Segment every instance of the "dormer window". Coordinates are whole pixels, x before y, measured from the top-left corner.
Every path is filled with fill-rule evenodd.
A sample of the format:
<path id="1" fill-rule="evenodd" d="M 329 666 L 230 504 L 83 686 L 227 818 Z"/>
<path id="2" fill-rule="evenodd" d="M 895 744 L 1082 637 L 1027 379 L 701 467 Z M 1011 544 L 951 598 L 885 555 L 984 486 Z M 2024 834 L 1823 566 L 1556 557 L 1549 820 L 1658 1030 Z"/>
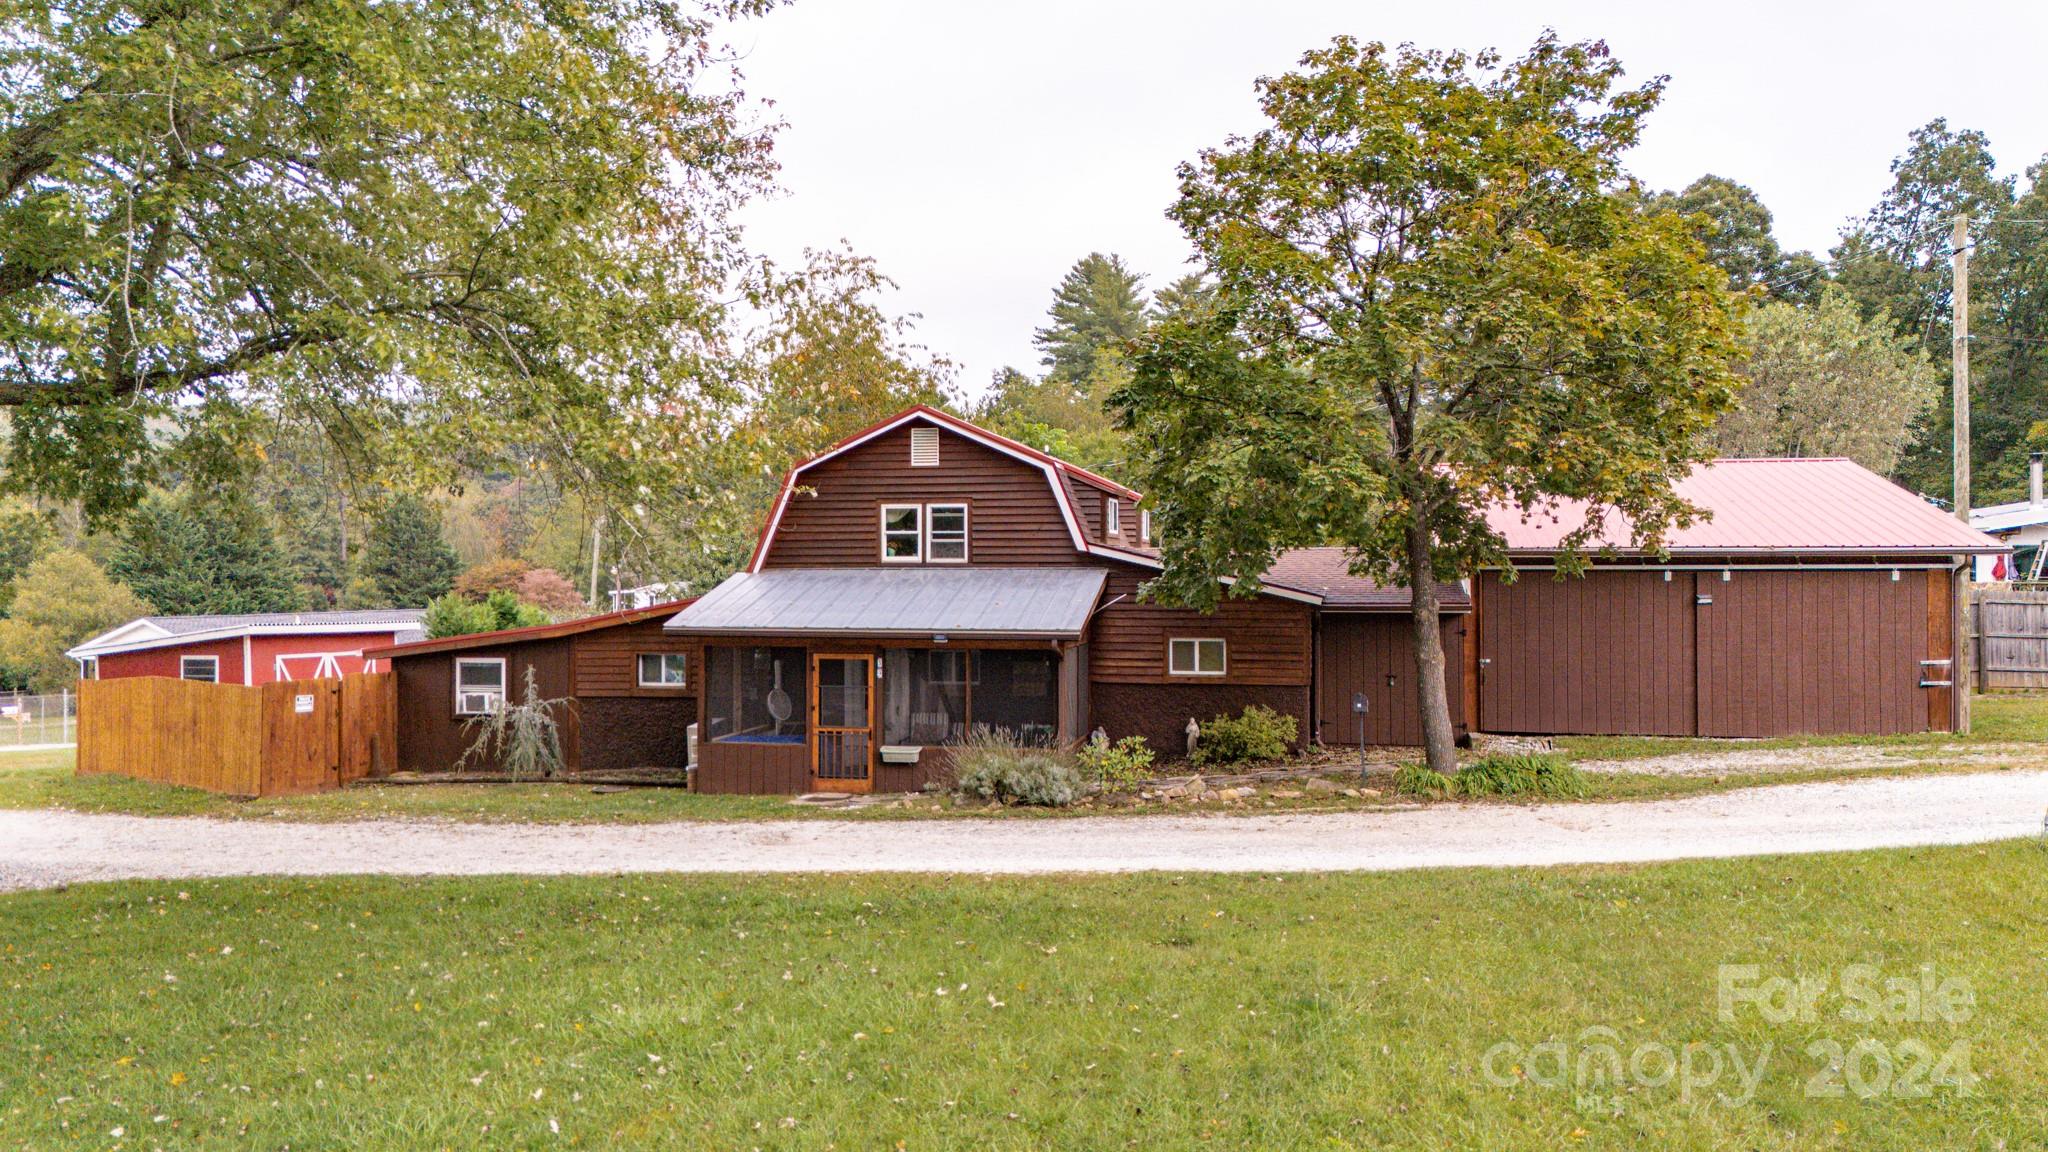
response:
<path id="1" fill-rule="evenodd" d="M 904 505 L 883 505 L 880 510 L 881 524 L 881 560 L 885 563 L 920 563 L 923 559 L 923 506 L 914 504 Z"/>
<path id="2" fill-rule="evenodd" d="M 1121 529 L 1120 518 L 1120 501 L 1116 497 L 1107 498 L 1105 510 L 1105 535 L 1113 537 L 1120 535 Z"/>
<path id="3" fill-rule="evenodd" d="M 913 467 L 935 467 L 939 465 L 939 432 L 937 428 L 922 427 L 912 429 L 910 437 L 911 451 L 911 458 L 910 462 Z"/>

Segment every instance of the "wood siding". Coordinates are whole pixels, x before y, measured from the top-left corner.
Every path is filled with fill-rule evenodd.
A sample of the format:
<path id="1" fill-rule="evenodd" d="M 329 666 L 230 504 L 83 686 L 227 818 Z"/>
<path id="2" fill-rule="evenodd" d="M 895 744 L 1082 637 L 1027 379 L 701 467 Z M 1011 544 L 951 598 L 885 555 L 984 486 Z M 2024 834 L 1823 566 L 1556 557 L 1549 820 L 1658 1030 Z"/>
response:
<path id="1" fill-rule="evenodd" d="M 1693 586 L 1690 573 L 1675 573 L 1668 583 L 1657 572 L 1596 572 L 1559 582 L 1547 571 L 1527 571 L 1511 585 L 1491 571 L 1475 582 L 1475 598 L 1482 600 L 1479 643 L 1480 724 L 1484 731 L 1501 733 L 1687 735 L 1694 729 Z"/>
<path id="2" fill-rule="evenodd" d="M 807 744 L 785 745 L 702 741 L 699 746 L 699 765 L 693 784 L 695 790 L 708 793 L 741 794 L 798 794 L 808 791 L 810 782 L 809 749 Z"/>
<path id="3" fill-rule="evenodd" d="M 701 672 L 700 654 L 693 639 L 663 633 L 666 616 L 635 623 L 600 629 L 570 636 L 572 694 L 580 698 L 609 697 L 678 697 L 692 695 Z M 685 654 L 687 683 L 681 687 L 644 687 L 639 684 L 638 656 L 644 653 Z"/>
<path id="4" fill-rule="evenodd" d="M 1326 744 L 1355 746 L 1359 740 L 1358 718 L 1351 709 L 1354 693 L 1364 692 L 1368 699 L 1365 733 L 1366 744 L 1418 746 L 1423 742 L 1411 620 L 1406 614 L 1352 613 L 1324 615 L 1320 621 L 1316 716 L 1320 740 Z M 1463 671 L 1467 623 L 1462 615 L 1441 618 L 1441 640 L 1445 661 L 1445 682 L 1454 729 L 1461 735 L 1467 730 Z"/>
<path id="5" fill-rule="evenodd" d="M 940 465 L 914 468 L 909 463 L 911 429 L 932 426 L 916 421 L 808 470 L 798 478 L 799 489 L 790 495 L 773 542 L 762 562 L 764 567 L 877 566 L 880 562 L 879 508 L 886 503 L 960 502 L 969 505 L 969 563 L 980 565 L 1030 566 L 1072 564 L 1078 558 L 1051 485 L 1039 468 L 990 449 L 948 430 L 940 431 Z"/>
<path id="6" fill-rule="evenodd" d="M 1735 566 L 1724 581 L 1720 571 L 1653 571 L 1599 572 L 1558 583 L 1546 572 L 1527 572 L 1512 586 L 1490 572 L 1474 585 L 1479 603 L 1480 727 L 1486 732 L 1552 734 L 1629 734 L 1752 737 L 1835 733 L 1884 734 L 1951 728 L 1956 700 L 1952 689 L 1921 687 L 1922 661 L 1951 658 L 1956 628 L 1950 572 L 1906 569 L 1830 570 L 1776 570 Z M 1950 678 L 1937 667 L 1931 679 Z"/>
<path id="7" fill-rule="evenodd" d="M 1891 734 L 1926 730 L 1929 725 L 1929 691 L 1920 687 L 1920 662 L 1928 654 L 1928 580 L 1946 584 L 1946 574 L 1904 570 L 1895 582 L 1888 571 L 1736 572 L 1724 583 L 1715 572 L 1697 574 L 1699 595 L 1712 597 L 1712 604 L 1699 606 L 1699 735 L 1761 737 L 1815 733 Z"/>
<path id="8" fill-rule="evenodd" d="M 1308 605 L 1268 596 L 1246 599 L 1226 597 L 1213 614 L 1137 603 L 1137 588 L 1147 576 L 1129 565 L 1110 566 L 1100 609 L 1089 627 L 1090 679 L 1097 683 L 1307 685 L 1310 681 L 1313 609 Z M 1170 676 L 1167 670 L 1167 644 L 1170 638 L 1223 638 L 1226 643 L 1226 674 L 1220 677 Z"/>
<path id="9" fill-rule="evenodd" d="M 559 638 L 393 658 L 390 662 L 397 681 L 397 759 L 400 770 L 423 772 L 452 771 L 476 735 L 455 711 L 454 672 L 456 659 L 505 659 L 507 698 L 520 698 L 527 669 L 533 668 L 539 693 L 546 699 L 570 696 L 570 640 Z M 572 772 L 580 766 L 579 723 L 574 711 L 561 719 L 564 759 Z M 487 763 L 472 765 L 478 770 L 496 771 L 500 765 Z"/>

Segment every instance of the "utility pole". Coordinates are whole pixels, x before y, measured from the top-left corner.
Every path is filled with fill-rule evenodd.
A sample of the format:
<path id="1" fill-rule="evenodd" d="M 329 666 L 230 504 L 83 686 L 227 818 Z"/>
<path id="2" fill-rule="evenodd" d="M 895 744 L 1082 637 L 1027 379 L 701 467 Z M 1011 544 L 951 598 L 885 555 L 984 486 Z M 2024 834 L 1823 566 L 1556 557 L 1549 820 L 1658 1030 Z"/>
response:
<path id="1" fill-rule="evenodd" d="M 1952 240 L 1953 280 L 1952 304 L 1953 474 L 1953 509 L 1958 519 L 1967 526 L 1971 518 L 1971 489 L 1968 297 L 1969 220 L 1967 213 L 1958 213 L 1953 223 Z M 1959 734 L 1968 734 L 1971 727 L 1971 695 L 1974 677 L 1974 604 L 1970 595 L 1975 558 L 1964 557 L 1965 566 L 1954 582 L 1954 619 L 1959 622 L 1950 667 L 1951 690 L 1956 701 L 1955 726 Z"/>
<path id="2" fill-rule="evenodd" d="M 589 602 L 594 610 L 598 607 L 598 588 L 603 529 L 605 522 L 605 516 L 601 511 L 594 522 L 592 532 L 592 550 L 589 589 Z"/>
<path id="3" fill-rule="evenodd" d="M 1953 284 L 1952 301 L 1953 357 L 1953 509 L 1958 519 L 1968 525 L 1971 512 L 1971 491 L 1968 302 L 1968 265 L 1969 243 L 1967 214 L 1958 214 L 1954 219 L 1952 236 Z"/>

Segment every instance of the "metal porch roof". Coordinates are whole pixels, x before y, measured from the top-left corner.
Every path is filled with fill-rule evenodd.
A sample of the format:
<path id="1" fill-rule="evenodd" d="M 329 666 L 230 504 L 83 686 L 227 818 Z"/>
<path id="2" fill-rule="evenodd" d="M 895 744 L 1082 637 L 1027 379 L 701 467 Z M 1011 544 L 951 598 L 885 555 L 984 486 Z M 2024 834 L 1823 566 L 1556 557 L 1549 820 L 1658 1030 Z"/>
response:
<path id="1" fill-rule="evenodd" d="M 1099 598 L 1107 573 L 1091 568 L 920 568 L 778 569 L 733 575 L 668 622 L 665 631 L 693 633 L 822 633 L 838 635 L 1079 636 Z"/>

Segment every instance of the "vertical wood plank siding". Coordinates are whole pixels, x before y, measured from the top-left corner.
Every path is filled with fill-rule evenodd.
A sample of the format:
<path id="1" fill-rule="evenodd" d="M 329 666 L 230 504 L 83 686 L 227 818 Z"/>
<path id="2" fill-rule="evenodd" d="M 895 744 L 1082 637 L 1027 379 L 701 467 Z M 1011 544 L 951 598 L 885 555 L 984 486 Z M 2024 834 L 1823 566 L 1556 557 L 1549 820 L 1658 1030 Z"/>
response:
<path id="1" fill-rule="evenodd" d="M 1408 615 L 1384 613 L 1325 614 L 1321 620 L 1317 689 L 1318 731 L 1323 744 L 1356 746 L 1359 738 L 1358 717 L 1351 711 L 1354 692 L 1367 694 L 1366 743 L 1374 745 L 1421 745 L 1422 735 L 1411 625 Z M 1464 617 L 1444 617 L 1441 624 L 1441 641 L 1445 656 L 1445 679 L 1453 725 L 1461 733 L 1466 730 L 1463 669 L 1467 626 Z"/>
<path id="2" fill-rule="evenodd" d="M 1927 730 L 1933 706 L 1920 682 L 1920 662 L 1930 651 L 1928 580 L 1946 583 L 1947 573 L 1904 570 L 1894 582 L 1889 570 L 1802 572 L 1736 572 L 1726 583 L 1713 573 L 1699 573 L 1699 588 L 1714 595 L 1714 603 L 1700 607 L 1699 735 L 1760 737 L 1814 733 L 1892 734 Z"/>
<path id="3" fill-rule="evenodd" d="M 900 428 L 852 451 L 811 468 L 799 477 L 799 490 L 791 494 L 773 544 L 763 562 L 765 567 L 874 566 L 879 563 L 879 507 L 886 502 L 966 502 L 969 506 L 969 559 L 972 564 L 1022 566 L 1074 564 L 1076 554 L 1053 492 L 1041 470 L 943 429 L 940 434 L 940 466 L 912 468 L 908 458 L 912 425 Z"/>
<path id="4" fill-rule="evenodd" d="M 1481 730 L 1498 733 L 1687 735 L 1693 731 L 1693 585 L 1689 575 L 1680 572 L 1668 583 L 1655 572 L 1598 572 L 1560 582 L 1545 571 L 1528 571 L 1512 584 L 1490 571 L 1475 581 L 1475 598 L 1481 600 L 1478 670 Z"/>
<path id="5" fill-rule="evenodd" d="M 570 640 L 559 638 L 393 658 L 390 662 L 397 680 L 397 760 L 401 770 L 424 772 L 452 771 L 475 737 L 465 718 L 455 713 L 454 675 L 456 659 L 505 659 L 507 698 L 517 700 L 523 692 L 526 670 L 532 667 L 541 697 L 551 699 L 570 696 Z M 572 771 L 580 766 L 579 721 L 574 710 L 561 720 L 565 760 Z M 473 764 L 478 770 L 497 771 L 496 763 Z"/>
<path id="6" fill-rule="evenodd" d="M 1956 699 L 1951 689 L 1921 688 L 1921 660 L 1952 658 L 1954 641 L 1951 577 L 1947 571 L 1893 570 L 1762 570 L 1737 567 L 1725 581 L 1719 571 L 1675 572 L 1669 582 L 1657 571 L 1599 572 L 1558 583 L 1546 572 L 1529 572 L 1511 586 L 1490 572 L 1478 580 L 1481 729 L 1500 733 L 1689 735 L 1743 737 L 1841 733 L 1886 734 L 1950 728 Z"/>
<path id="7" fill-rule="evenodd" d="M 809 750 L 806 744 L 787 745 L 708 742 L 699 745 L 699 767 L 693 784 L 696 790 L 709 793 L 738 794 L 794 794 L 809 791 Z"/>

